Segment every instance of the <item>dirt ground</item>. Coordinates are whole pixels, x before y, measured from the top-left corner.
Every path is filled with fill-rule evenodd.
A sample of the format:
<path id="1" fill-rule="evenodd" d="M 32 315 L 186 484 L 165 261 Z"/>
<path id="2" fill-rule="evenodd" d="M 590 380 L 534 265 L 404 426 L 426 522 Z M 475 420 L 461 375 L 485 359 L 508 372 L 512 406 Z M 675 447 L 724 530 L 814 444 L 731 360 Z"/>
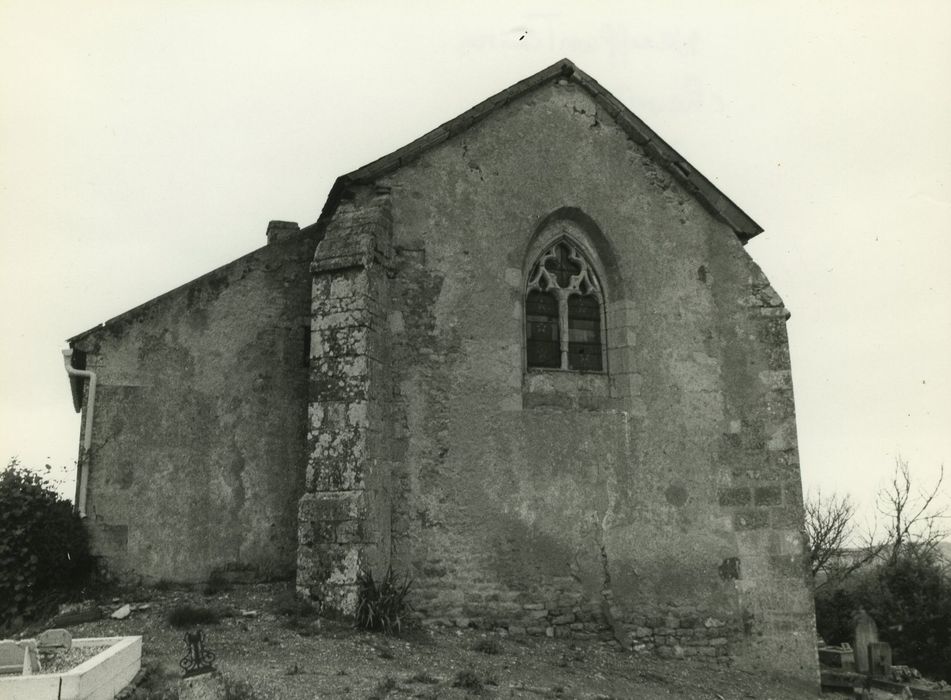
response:
<path id="1" fill-rule="evenodd" d="M 397 638 L 359 631 L 343 623 L 319 618 L 290 616 L 277 612 L 275 601 L 287 596 L 288 584 L 241 585 L 209 596 L 198 591 L 141 589 L 103 605 L 106 613 L 126 603 L 149 603 L 148 609 L 136 611 L 124 620 L 105 619 L 69 627 L 73 637 L 132 635 L 143 636 L 143 664 L 153 669 L 138 697 L 162 697 L 156 690 L 175 687 L 181 675 L 179 662 L 185 652 L 182 630 L 173 629 L 167 621 L 169 611 L 184 604 L 210 608 L 222 615 L 219 623 L 205 627 L 208 646 L 216 655 L 215 667 L 230 681 L 247 681 L 257 698 L 271 700 L 323 698 L 462 698 L 475 696 L 505 698 L 644 698 L 724 700 L 749 698 L 783 700 L 816 696 L 734 669 L 690 661 L 669 661 L 625 652 L 606 642 L 507 636 L 480 630 L 434 629 L 408 630 Z M 154 690 L 151 696 L 144 692 L 145 686 Z"/>

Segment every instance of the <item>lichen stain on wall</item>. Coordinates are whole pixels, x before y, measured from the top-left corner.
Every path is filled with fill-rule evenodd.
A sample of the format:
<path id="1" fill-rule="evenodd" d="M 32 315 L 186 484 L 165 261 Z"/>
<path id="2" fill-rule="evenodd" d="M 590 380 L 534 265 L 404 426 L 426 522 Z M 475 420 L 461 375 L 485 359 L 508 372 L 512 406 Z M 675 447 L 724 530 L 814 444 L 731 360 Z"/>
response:
<path id="1" fill-rule="evenodd" d="M 783 381 L 761 371 L 788 372 L 783 307 L 730 229 L 713 218 L 576 86 L 554 84 L 514 102 L 383 179 L 392 196 L 394 247 L 407 251 L 392 280 L 391 317 L 399 317 L 402 329 L 390 336 L 395 410 L 404 429 L 394 466 L 394 560 L 417 580 L 415 602 L 426 617 L 506 617 L 517 630 L 538 610 L 558 605 L 576 615 L 607 614 L 631 634 L 643 627 L 643 615 L 665 616 L 672 607 L 692 610 L 702 634 L 728 632 L 704 619 L 732 619 L 729 635 L 738 649 L 745 629 L 777 639 L 789 631 L 771 623 L 776 592 L 786 587 L 805 593 L 804 579 L 765 555 L 766 545 L 752 541 L 749 532 L 773 533 L 790 550 L 802 545 L 794 522 L 801 514 L 794 489 L 798 474 L 791 395 Z M 522 279 L 525 252 L 538 223 L 563 206 L 578 209 L 595 221 L 613 248 L 622 289 L 608 290 L 609 380 L 542 378 L 523 371 Z M 786 610 L 804 626 L 795 653 L 810 656 L 808 595 L 796 595 Z M 719 568 L 732 557 L 741 561 L 739 579 L 721 577 Z M 739 486 L 750 498 L 726 506 L 722 494 Z"/>
<path id="2" fill-rule="evenodd" d="M 259 575 L 286 575 L 293 569 L 296 552 L 296 501 L 302 489 L 306 387 L 305 318 L 309 304 L 309 277 L 306 267 L 314 242 L 303 239 L 272 244 L 76 339 L 73 346 L 87 353 L 87 366 L 99 372 L 99 392 L 90 460 L 89 525 L 98 552 L 115 573 L 183 581 L 203 580 L 216 568 L 238 567 L 253 570 Z M 113 535 L 122 528 L 126 538 Z"/>

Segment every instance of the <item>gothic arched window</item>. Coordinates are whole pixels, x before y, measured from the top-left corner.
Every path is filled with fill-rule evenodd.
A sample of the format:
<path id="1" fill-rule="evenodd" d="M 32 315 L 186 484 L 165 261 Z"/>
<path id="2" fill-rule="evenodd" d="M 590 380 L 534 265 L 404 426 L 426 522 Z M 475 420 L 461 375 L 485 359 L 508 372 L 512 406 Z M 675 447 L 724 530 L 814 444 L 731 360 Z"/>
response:
<path id="1" fill-rule="evenodd" d="M 603 295 L 594 271 L 581 251 L 568 238 L 562 238 L 545 249 L 532 266 L 529 274 L 525 306 L 527 329 L 527 364 L 529 368 L 546 368 L 593 371 L 603 371 L 602 324 Z"/>

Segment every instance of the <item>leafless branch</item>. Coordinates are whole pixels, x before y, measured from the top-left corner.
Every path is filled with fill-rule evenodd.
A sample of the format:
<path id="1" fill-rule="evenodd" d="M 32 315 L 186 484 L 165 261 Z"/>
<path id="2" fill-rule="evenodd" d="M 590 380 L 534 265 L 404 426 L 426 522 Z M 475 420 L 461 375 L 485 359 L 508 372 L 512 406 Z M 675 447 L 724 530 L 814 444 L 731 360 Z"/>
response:
<path id="1" fill-rule="evenodd" d="M 903 552 L 913 551 L 920 554 L 932 552 L 950 532 L 943 523 L 950 517 L 946 508 L 936 508 L 936 499 L 941 491 L 944 475 L 944 466 L 940 465 L 938 477 L 932 489 L 913 490 L 911 473 L 906 459 L 898 456 L 895 461 L 895 470 L 890 482 L 880 493 L 877 500 L 877 510 L 886 517 L 885 539 L 887 543 L 887 561 L 894 563 Z"/>
<path id="2" fill-rule="evenodd" d="M 848 496 L 834 495 L 825 499 L 818 491 L 816 496 L 808 499 L 805 505 L 805 521 L 808 540 L 810 567 L 817 588 L 839 581 L 881 554 L 882 545 L 876 545 L 871 532 L 856 537 L 854 507 Z M 857 540 L 863 544 L 850 549 L 846 545 Z"/>

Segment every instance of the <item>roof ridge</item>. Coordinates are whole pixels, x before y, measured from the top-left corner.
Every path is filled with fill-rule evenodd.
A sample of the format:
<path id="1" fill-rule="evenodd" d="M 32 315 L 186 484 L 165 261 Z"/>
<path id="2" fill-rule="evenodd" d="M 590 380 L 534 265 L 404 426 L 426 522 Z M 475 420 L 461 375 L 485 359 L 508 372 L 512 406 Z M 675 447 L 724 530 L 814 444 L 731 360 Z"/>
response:
<path id="1" fill-rule="evenodd" d="M 553 80 L 560 78 L 573 81 L 588 91 L 599 105 L 614 119 L 623 131 L 657 161 L 716 217 L 731 227 L 743 243 L 763 231 L 760 226 L 625 105 L 568 58 L 564 58 L 538 72 L 511 85 L 398 149 L 338 178 L 331 189 L 317 223 L 325 222 L 348 187 L 368 183 L 417 159 L 427 150 L 466 130 L 496 110 Z"/>

